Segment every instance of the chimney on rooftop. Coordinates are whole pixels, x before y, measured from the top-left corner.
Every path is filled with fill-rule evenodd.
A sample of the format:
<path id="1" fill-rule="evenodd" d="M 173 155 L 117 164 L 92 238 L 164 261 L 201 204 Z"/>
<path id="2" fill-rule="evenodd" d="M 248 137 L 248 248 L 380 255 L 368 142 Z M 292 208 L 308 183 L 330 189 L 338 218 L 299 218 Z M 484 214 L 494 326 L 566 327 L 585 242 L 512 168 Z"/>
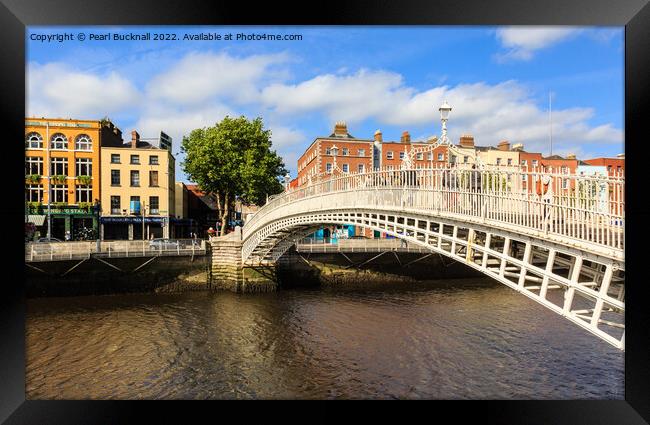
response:
<path id="1" fill-rule="evenodd" d="M 462 134 L 460 138 L 460 143 L 461 147 L 465 147 L 470 148 L 474 147 L 474 139 L 472 135 L 470 134 Z"/>
<path id="2" fill-rule="evenodd" d="M 517 143 L 512 146 L 512 149 L 516 151 L 523 151 L 524 149 L 524 145 L 521 143 Z"/>
<path id="3" fill-rule="evenodd" d="M 334 133 L 335 137 L 347 137 L 348 134 L 346 122 L 340 121 L 335 123 Z"/>
<path id="4" fill-rule="evenodd" d="M 139 134 L 136 130 L 132 130 L 131 135 L 131 147 L 133 148 L 137 148 L 137 143 L 138 143 L 140 139 L 140 135 Z"/>
<path id="5" fill-rule="evenodd" d="M 378 129 L 374 134 L 374 140 L 380 142 L 384 141 L 383 140 L 382 136 L 382 132 Z"/>
<path id="6" fill-rule="evenodd" d="M 400 142 L 403 143 L 410 143 L 410 135 L 408 131 L 404 131 L 401 136 Z"/>
<path id="7" fill-rule="evenodd" d="M 501 140 L 497 145 L 497 149 L 503 151 L 508 151 L 510 148 L 510 143 L 506 140 Z"/>
<path id="8" fill-rule="evenodd" d="M 626 158 L 625 157 L 625 154 L 623 153 L 621 153 L 617 155 L 617 158 L 622 159 Z"/>
<path id="9" fill-rule="evenodd" d="M 576 155 L 571 153 L 572 154 L 567 154 L 566 159 L 574 160 L 576 159 Z"/>

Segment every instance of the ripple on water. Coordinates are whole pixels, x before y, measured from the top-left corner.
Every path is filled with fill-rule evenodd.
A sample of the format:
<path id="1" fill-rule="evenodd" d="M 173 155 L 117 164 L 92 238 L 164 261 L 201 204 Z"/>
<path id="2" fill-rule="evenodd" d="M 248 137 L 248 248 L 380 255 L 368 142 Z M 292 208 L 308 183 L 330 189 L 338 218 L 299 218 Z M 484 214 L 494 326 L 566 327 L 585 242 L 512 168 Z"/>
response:
<path id="1" fill-rule="evenodd" d="M 27 333 L 27 398 L 401 398 L 557 399 L 592 398 L 623 399 L 623 354 L 545 308 L 507 288 L 483 279 L 388 286 L 374 289 L 336 291 L 290 290 L 270 294 L 244 295 L 225 293 L 160 294 L 38 299 L 28 300 Z"/>

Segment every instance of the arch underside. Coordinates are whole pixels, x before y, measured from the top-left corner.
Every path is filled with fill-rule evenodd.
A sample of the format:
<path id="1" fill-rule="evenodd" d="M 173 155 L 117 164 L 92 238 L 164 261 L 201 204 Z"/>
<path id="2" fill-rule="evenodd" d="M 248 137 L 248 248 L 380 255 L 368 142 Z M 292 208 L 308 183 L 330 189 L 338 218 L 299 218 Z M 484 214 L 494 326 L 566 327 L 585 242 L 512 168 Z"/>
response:
<path id="1" fill-rule="evenodd" d="M 448 219 L 413 214 L 408 216 L 394 211 L 333 211 L 293 215 L 271 222 L 246 238 L 243 248 L 243 261 L 248 264 L 277 261 L 296 241 L 314 232 L 322 225 L 352 225 L 386 233 L 463 263 L 523 294 L 559 314 L 620 349 L 624 349 L 624 263 L 582 250 L 557 244 L 541 238 L 533 238 L 509 231 Z"/>

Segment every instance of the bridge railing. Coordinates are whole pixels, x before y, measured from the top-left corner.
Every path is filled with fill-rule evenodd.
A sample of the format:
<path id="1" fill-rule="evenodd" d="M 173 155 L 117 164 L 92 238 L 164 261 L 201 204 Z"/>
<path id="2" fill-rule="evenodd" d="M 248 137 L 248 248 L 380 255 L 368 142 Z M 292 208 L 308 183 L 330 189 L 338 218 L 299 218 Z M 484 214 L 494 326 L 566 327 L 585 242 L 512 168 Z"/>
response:
<path id="1" fill-rule="evenodd" d="M 375 252 L 388 251 L 407 252 L 430 253 L 430 249 L 414 244 L 410 244 L 403 240 L 394 238 L 388 239 L 372 238 L 350 239 L 338 239 L 335 244 L 323 239 L 304 238 L 296 242 L 296 251 L 301 252 L 317 253 L 338 252 L 350 253 L 359 252 Z"/>
<path id="2" fill-rule="evenodd" d="M 270 221 L 303 212 L 340 208 L 371 207 L 378 209 L 385 207 L 420 210 L 455 218 L 471 217 L 490 224 L 537 231 L 619 250 L 624 250 L 624 217 L 625 181 L 621 173 L 612 176 L 571 174 L 560 169 L 515 167 L 488 167 L 479 171 L 461 165 L 457 166 L 391 170 L 386 168 L 365 173 L 350 173 L 331 175 L 326 179 L 282 193 L 271 199 L 246 224 L 243 230 L 245 238 Z M 283 209 L 290 204 L 290 210 Z"/>
<path id="3" fill-rule="evenodd" d="M 197 239 L 171 239 L 164 242 L 147 240 L 129 241 L 101 241 L 98 245 L 96 241 L 36 243 L 25 243 L 25 262 L 40 261 L 78 260 L 94 256 L 111 258 L 116 257 L 134 257 L 149 256 L 198 255 L 206 253 L 206 241 Z"/>

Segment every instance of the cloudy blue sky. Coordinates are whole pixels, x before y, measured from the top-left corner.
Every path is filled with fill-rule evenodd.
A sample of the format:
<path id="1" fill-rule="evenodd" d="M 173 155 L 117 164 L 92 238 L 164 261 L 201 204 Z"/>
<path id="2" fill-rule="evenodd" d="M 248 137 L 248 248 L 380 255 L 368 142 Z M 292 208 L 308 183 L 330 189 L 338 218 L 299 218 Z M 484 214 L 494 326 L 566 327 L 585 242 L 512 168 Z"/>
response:
<path id="1" fill-rule="evenodd" d="M 615 155 L 623 152 L 624 88 L 624 28 L 620 27 L 174 27 L 30 27 L 27 32 L 27 116 L 99 119 L 108 115 L 127 136 L 135 128 L 144 137 L 156 137 L 161 130 L 172 136 L 178 161 L 177 180 L 188 182 L 181 170 L 180 140 L 192 129 L 211 125 L 228 115 L 261 116 L 273 133 L 272 142 L 295 177 L 297 158 L 316 137 L 330 135 L 335 121 L 346 121 L 352 136 L 371 139 L 374 131 L 381 128 L 385 140 L 398 140 L 402 131 L 408 130 L 416 141 L 440 133 L 438 106 L 446 99 L 453 108 L 448 126 L 453 141 L 465 132 L 473 134 L 478 145 L 494 145 L 501 139 L 524 144 L 526 151 L 549 153 L 548 98 L 552 96 L 554 154 L 576 153 L 581 158 Z M 222 34 L 301 34 L 301 41 L 182 41 L 184 34 L 210 33 Z M 88 41 L 89 33 L 148 33 L 175 33 L 180 41 Z M 33 35 L 62 33 L 86 34 L 85 41 L 44 42 L 32 40 Z"/>

